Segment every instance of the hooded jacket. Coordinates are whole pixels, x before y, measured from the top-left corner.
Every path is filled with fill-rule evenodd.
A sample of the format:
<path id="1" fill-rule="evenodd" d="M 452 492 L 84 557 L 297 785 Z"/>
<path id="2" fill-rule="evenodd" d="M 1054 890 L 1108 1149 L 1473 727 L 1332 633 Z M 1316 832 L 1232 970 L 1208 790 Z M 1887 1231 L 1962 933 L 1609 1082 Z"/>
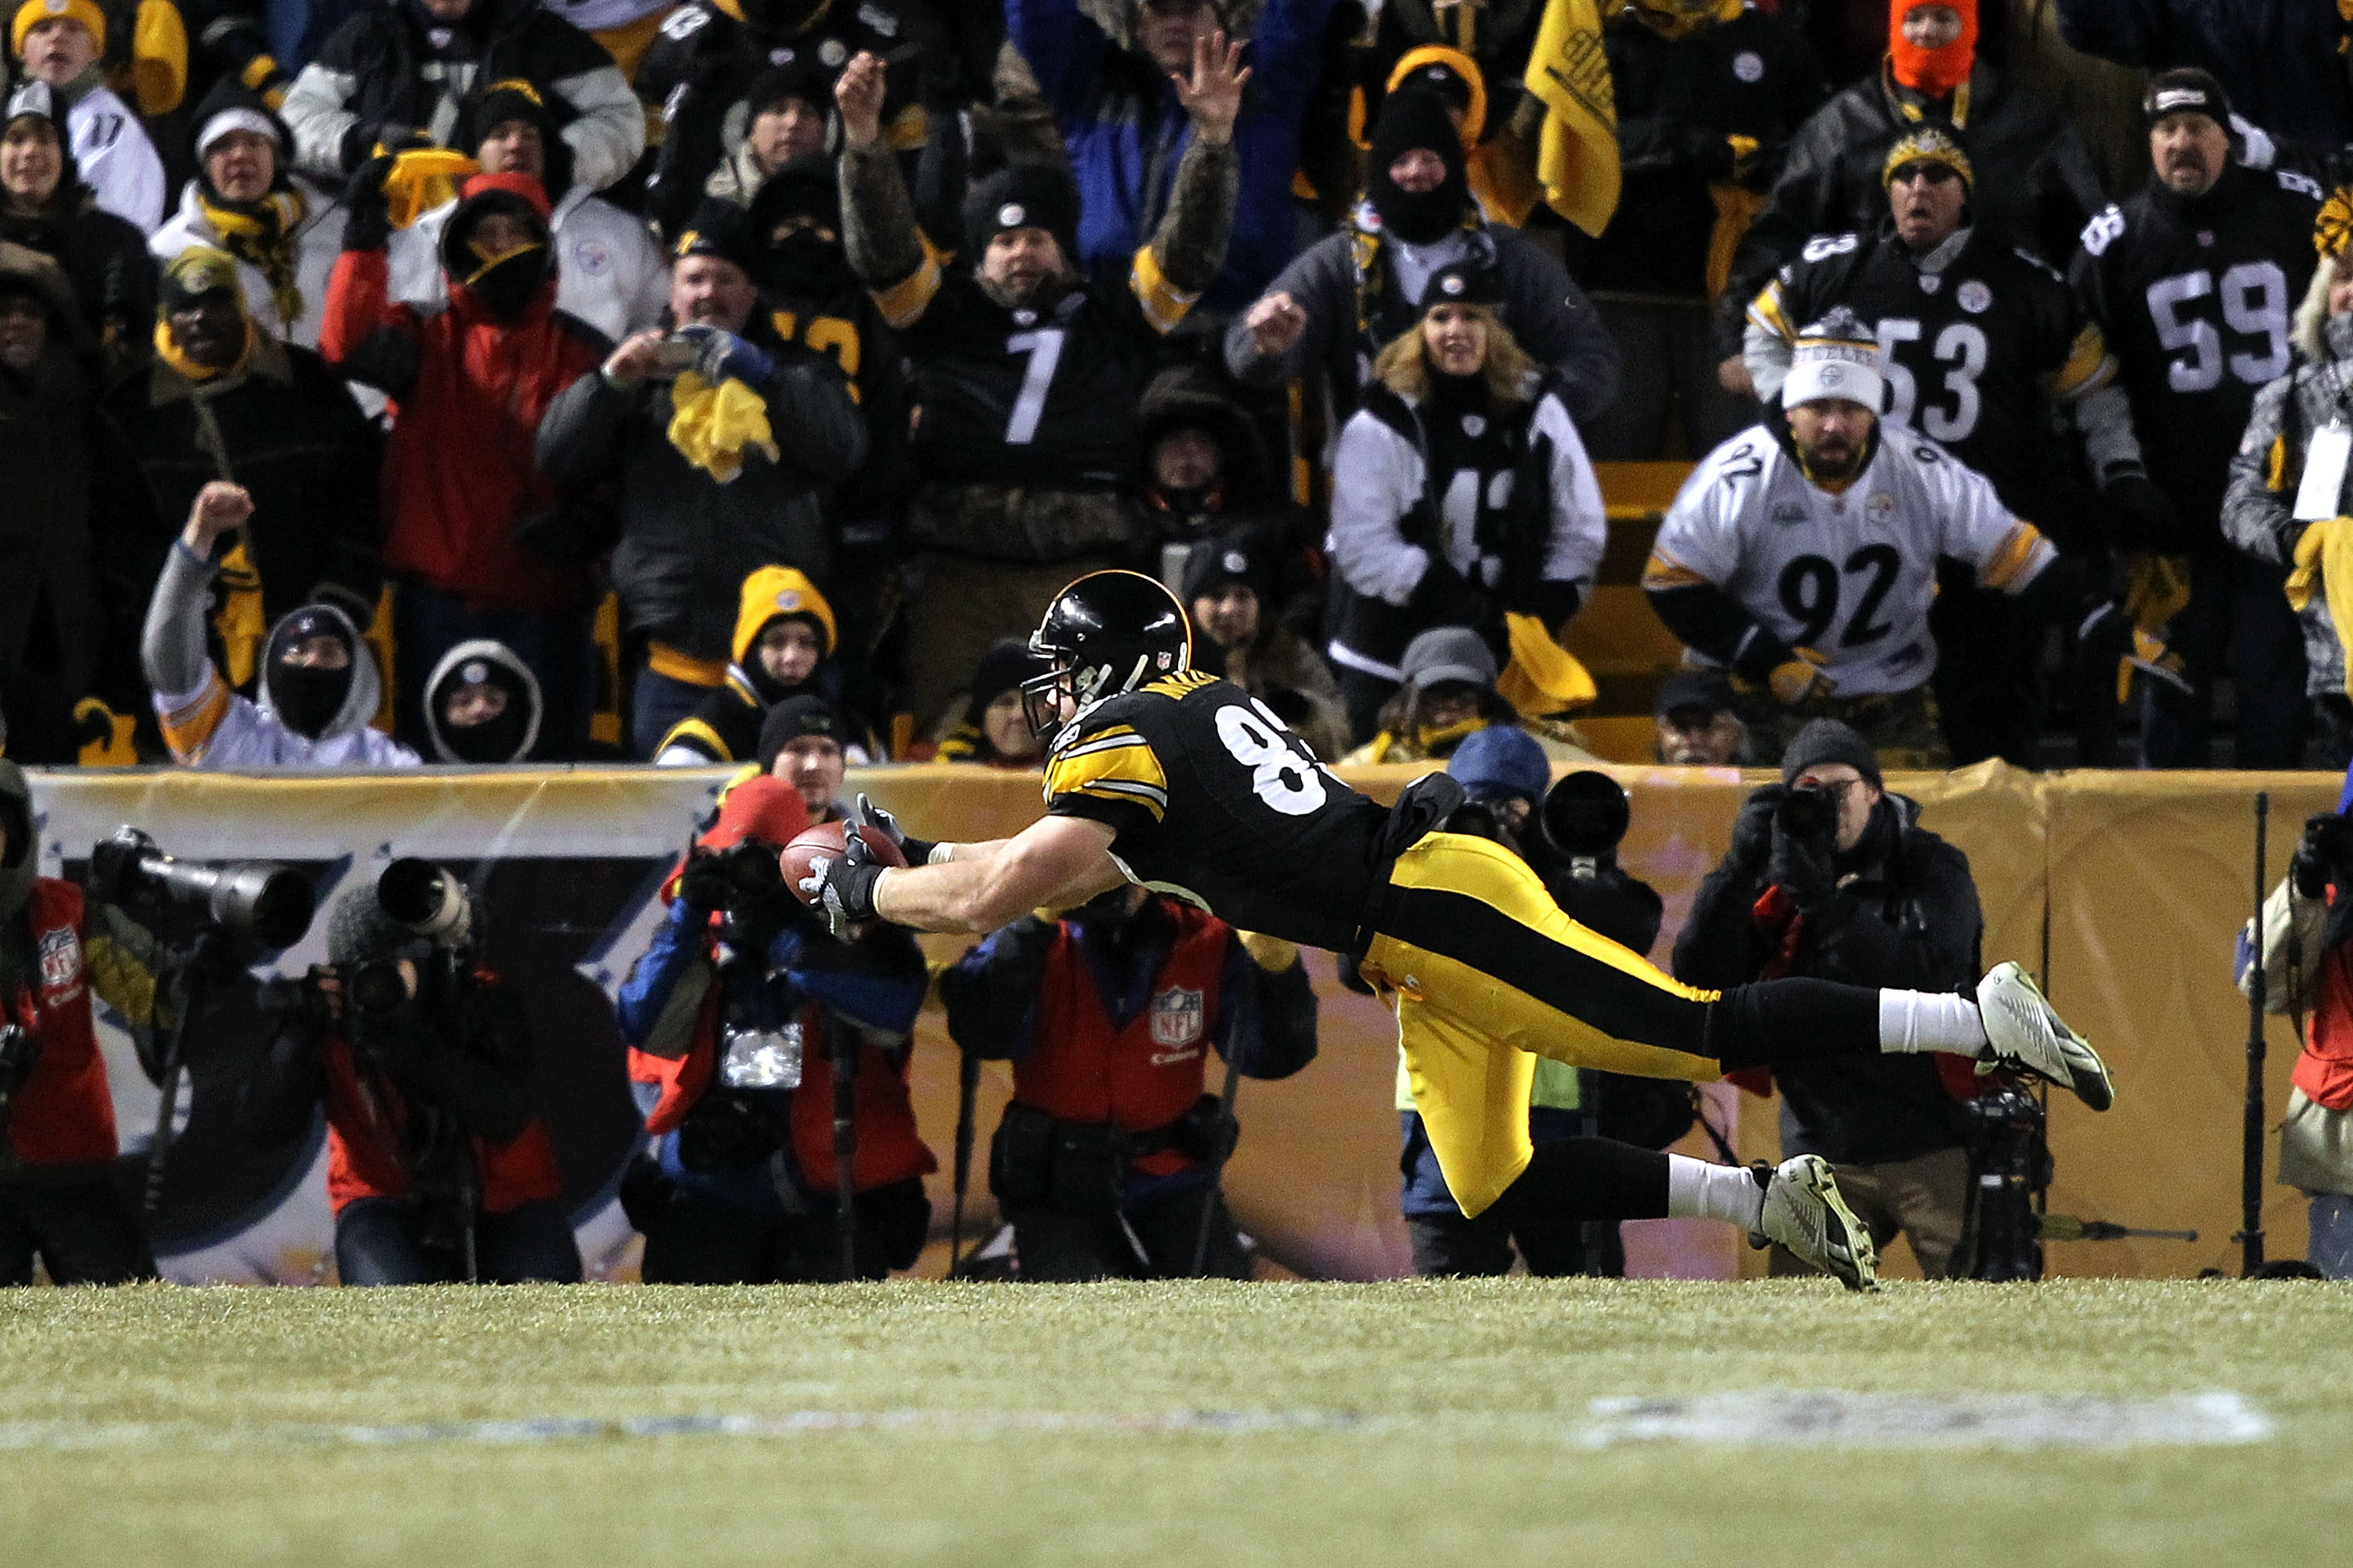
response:
<path id="1" fill-rule="evenodd" d="M 332 604 L 310 607 L 337 620 L 352 649 L 351 682 L 339 712 L 315 740 L 294 732 L 279 716 L 271 688 L 272 671 L 265 660 L 260 672 L 259 703 L 234 693 L 206 654 L 206 621 L 212 567 L 175 540 L 156 586 L 142 640 L 142 657 L 164 737 L 176 760 L 190 766 L 216 769 L 306 765 L 381 767 L 413 766 L 420 759 L 406 747 L 368 726 L 382 702 L 382 686 L 375 658 L 348 615 Z"/>
<path id="2" fill-rule="evenodd" d="M 1138 49 L 1115 44 L 1074 0 L 1008 0 L 1008 35 L 1034 71 L 1069 149 L 1082 199 L 1076 265 L 1088 273 L 1120 275 L 1166 213 L 1190 126 L 1166 72 Z M 1203 296 L 1203 308 L 1223 313 L 1245 309 L 1294 253 L 1297 225 L 1292 193 L 1303 124 L 1321 72 L 1324 36 L 1335 0 L 1267 0 L 1250 31 L 1248 60 L 1253 71 L 1232 136 L 1240 177 L 1232 235 L 1224 263 Z"/>
<path id="3" fill-rule="evenodd" d="M 116 387 L 107 407 L 136 452 L 161 518 L 184 519 L 202 486 L 223 476 L 223 465 L 253 497 L 254 512 L 247 525 L 252 564 L 260 576 L 263 620 L 272 621 L 326 592 L 361 618 L 374 614 L 381 585 L 378 476 L 384 440 L 350 398 L 346 385 L 314 352 L 266 337 L 257 337 L 243 368 L 195 382 L 161 360 Z"/>
<path id="4" fill-rule="evenodd" d="M 468 94 L 477 83 L 515 78 L 531 81 L 557 99 L 562 137 L 573 154 L 575 179 L 592 190 L 608 186 L 629 170 L 645 146 L 645 118 L 627 79 L 602 46 L 534 0 L 478 0 L 465 20 L 454 27 L 428 26 L 413 0 L 386 0 L 358 13 L 330 36 L 288 91 L 282 112 L 294 132 L 296 166 L 336 187 L 365 160 L 377 142 L 403 131 L 422 132 L 439 145 L 449 145 Z"/>
<path id="5" fill-rule="evenodd" d="M 82 696 L 100 695 L 120 710 L 135 710 L 141 682 L 129 654 L 156 556 L 155 506 L 122 431 L 89 398 L 76 350 L 82 339 L 69 284 L 54 262 L 17 246 L 0 242 L 0 277 L 29 288 L 47 304 L 51 320 L 47 351 L 27 374 L 0 367 L 0 704 L 15 731 L 14 754 L 25 761 L 69 764 L 77 758 L 68 716 Z"/>
<path id="6" fill-rule="evenodd" d="M 1944 100 L 1931 101 L 1895 82 L 1887 70 L 1841 90 L 1805 122 L 1790 143 L 1782 173 L 1737 253 L 1719 309 L 1718 354 L 1725 357 L 1740 353 L 1744 308 L 1815 234 L 1873 233 L 1889 211 L 1881 173 L 1889 148 L 1914 125 L 1925 123 L 1950 131 L 1968 146 L 1976 172 L 1969 218 L 1972 228 L 2000 237 L 2054 266 L 2064 265 L 2086 220 L 2107 204 L 2087 152 L 2061 111 L 1981 59 L 1966 83 Z"/>
<path id="7" fill-rule="evenodd" d="M 441 306 L 421 308 L 390 299 L 385 250 L 347 250 L 336 260 L 321 349 L 343 373 L 381 389 L 399 405 L 383 471 L 385 568 L 463 599 L 470 607 L 553 612 L 574 609 L 586 594 L 580 571 L 554 566 L 513 539 L 517 524 L 558 503 L 557 488 L 534 461 L 533 440 L 558 392 L 595 372 L 610 346 L 598 333 L 555 309 L 556 281 L 549 277 L 517 316 L 501 320 L 470 287 L 450 277 Z M 522 197 L 546 221 L 548 209 L 535 182 L 521 175 L 477 175 L 459 202 Z"/>
<path id="8" fill-rule="evenodd" d="M 530 759 L 539 736 L 544 707 L 538 677 L 512 649 L 491 639 L 471 639 L 454 644 L 433 668 L 425 684 L 424 723 L 435 760 L 445 763 L 484 765 L 489 762 L 521 762 Z M 482 729 L 482 740 L 497 740 L 507 754 L 493 758 L 470 758 L 462 755 L 442 712 L 447 684 L 463 672 L 467 680 L 487 673 L 491 683 L 508 693 L 509 707 Z M 488 666 L 482 670 L 468 670 L 469 665 Z"/>
<path id="9" fill-rule="evenodd" d="M 866 425 L 838 367 L 810 351 L 776 343 L 757 316 L 748 329 L 775 360 L 775 372 L 756 388 L 784 455 L 776 461 L 747 447 L 742 472 L 724 484 L 688 461 L 668 433 L 675 412 L 670 383 L 651 380 L 626 389 L 589 375 L 553 400 L 538 434 L 539 465 L 556 482 L 575 487 L 617 480 L 622 534 L 610 567 L 627 623 L 687 660 L 717 666 L 736 653 L 733 638 L 744 579 L 762 567 L 791 563 L 822 582 L 833 563 L 838 539 L 828 514 L 832 490 L 865 461 Z"/>

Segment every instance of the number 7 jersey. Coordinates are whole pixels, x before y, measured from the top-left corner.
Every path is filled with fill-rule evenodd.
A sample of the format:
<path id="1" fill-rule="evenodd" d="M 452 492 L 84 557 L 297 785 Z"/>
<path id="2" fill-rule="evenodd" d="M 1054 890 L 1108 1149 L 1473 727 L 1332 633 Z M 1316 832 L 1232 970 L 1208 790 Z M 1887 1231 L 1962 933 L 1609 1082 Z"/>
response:
<path id="1" fill-rule="evenodd" d="M 1101 821 L 1117 833 L 1110 851 L 1131 879 L 1210 910 L 1238 927 L 1333 950 L 1346 949 L 1372 889 L 1388 809 L 1342 784 L 1271 711 L 1232 683 L 1199 673 L 1183 673 L 1100 703 L 1065 728 L 1046 760 L 1044 789 L 1049 813 Z"/>
<path id="2" fill-rule="evenodd" d="M 1973 567 L 1983 588 L 2016 594 L 2055 559 L 2055 550 L 2031 524 L 2011 515 L 1987 480 L 1936 443 L 1899 427 L 1879 426 L 1862 474 L 1840 494 L 1817 487 L 1770 429 L 1760 425 L 1725 443 L 1698 465 L 1664 516 L 1643 581 L 1651 589 L 1708 583 L 1724 591 L 1777 639 L 1820 653 L 1840 695 L 1907 691 L 1927 680 L 1937 657 L 1927 623 L 1939 557 L 1952 556 Z"/>

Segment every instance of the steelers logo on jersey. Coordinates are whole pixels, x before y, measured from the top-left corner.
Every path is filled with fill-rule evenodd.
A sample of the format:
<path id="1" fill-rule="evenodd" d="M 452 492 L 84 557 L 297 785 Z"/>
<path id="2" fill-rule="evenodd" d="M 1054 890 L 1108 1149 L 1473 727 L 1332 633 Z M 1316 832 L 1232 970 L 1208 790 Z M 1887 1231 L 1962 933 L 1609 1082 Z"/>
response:
<path id="1" fill-rule="evenodd" d="M 1762 79 L 1765 73 L 1765 64 L 1760 55 L 1754 51 L 1741 51 L 1732 61 L 1732 69 L 1736 78 L 1744 83 L 1755 83 Z"/>
<path id="2" fill-rule="evenodd" d="M 1956 293 L 1956 301 L 1962 310 L 1972 314 L 1982 314 L 1991 307 L 1993 301 L 1992 291 L 1983 281 L 1973 279 L 1961 283 Z"/>

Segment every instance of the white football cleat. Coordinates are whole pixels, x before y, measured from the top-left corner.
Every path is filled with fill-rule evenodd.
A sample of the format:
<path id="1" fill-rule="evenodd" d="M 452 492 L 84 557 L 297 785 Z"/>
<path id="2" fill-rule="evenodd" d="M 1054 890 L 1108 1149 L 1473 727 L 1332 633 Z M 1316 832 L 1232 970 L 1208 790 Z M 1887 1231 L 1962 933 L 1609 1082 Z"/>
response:
<path id="1" fill-rule="evenodd" d="M 1999 1065 L 2020 1067 L 2068 1089 L 2094 1111 L 2105 1111 L 2114 1104 L 2115 1092 L 2108 1068 L 2088 1042 L 2067 1025 L 2025 970 L 2013 960 L 1996 965 L 1980 981 L 1976 991 L 1981 1022 Z"/>
<path id="2" fill-rule="evenodd" d="M 1869 1233 L 1841 1197 L 1830 1164 L 1819 1156 L 1800 1155 L 1785 1160 L 1776 1169 L 1755 1169 L 1766 1189 L 1758 1231 L 1751 1235 L 1752 1246 L 1778 1243 L 1805 1264 L 1833 1275 L 1852 1291 L 1878 1290 L 1874 1245 Z"/>

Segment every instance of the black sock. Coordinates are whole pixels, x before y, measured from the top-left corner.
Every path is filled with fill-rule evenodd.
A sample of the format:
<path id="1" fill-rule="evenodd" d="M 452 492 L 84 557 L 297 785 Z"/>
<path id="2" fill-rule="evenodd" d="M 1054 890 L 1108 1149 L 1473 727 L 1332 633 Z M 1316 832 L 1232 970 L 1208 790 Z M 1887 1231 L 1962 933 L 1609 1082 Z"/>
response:
<path id="1" fill-rule="evenodd" d="M 1557 1218 L 1586 1221 L 1661 1218 L 1668 1214 L 1668 1159 L 1664 1153 L 1602 1138 L 1578 1138 L 1537 1144 L 1532 1162 L 1497 1202 L 1535 1210 Z"/>
<path id="2" fill-rule="evenodd" d="M 1877 989 L 1806 978 L 1786 978 L 1732 988 L 1709 1008 L 1706 1053 L 1717 1059 L 1727 1072 L 1779 1062 L 1877 1054 L 1881 1051 Z"/>

